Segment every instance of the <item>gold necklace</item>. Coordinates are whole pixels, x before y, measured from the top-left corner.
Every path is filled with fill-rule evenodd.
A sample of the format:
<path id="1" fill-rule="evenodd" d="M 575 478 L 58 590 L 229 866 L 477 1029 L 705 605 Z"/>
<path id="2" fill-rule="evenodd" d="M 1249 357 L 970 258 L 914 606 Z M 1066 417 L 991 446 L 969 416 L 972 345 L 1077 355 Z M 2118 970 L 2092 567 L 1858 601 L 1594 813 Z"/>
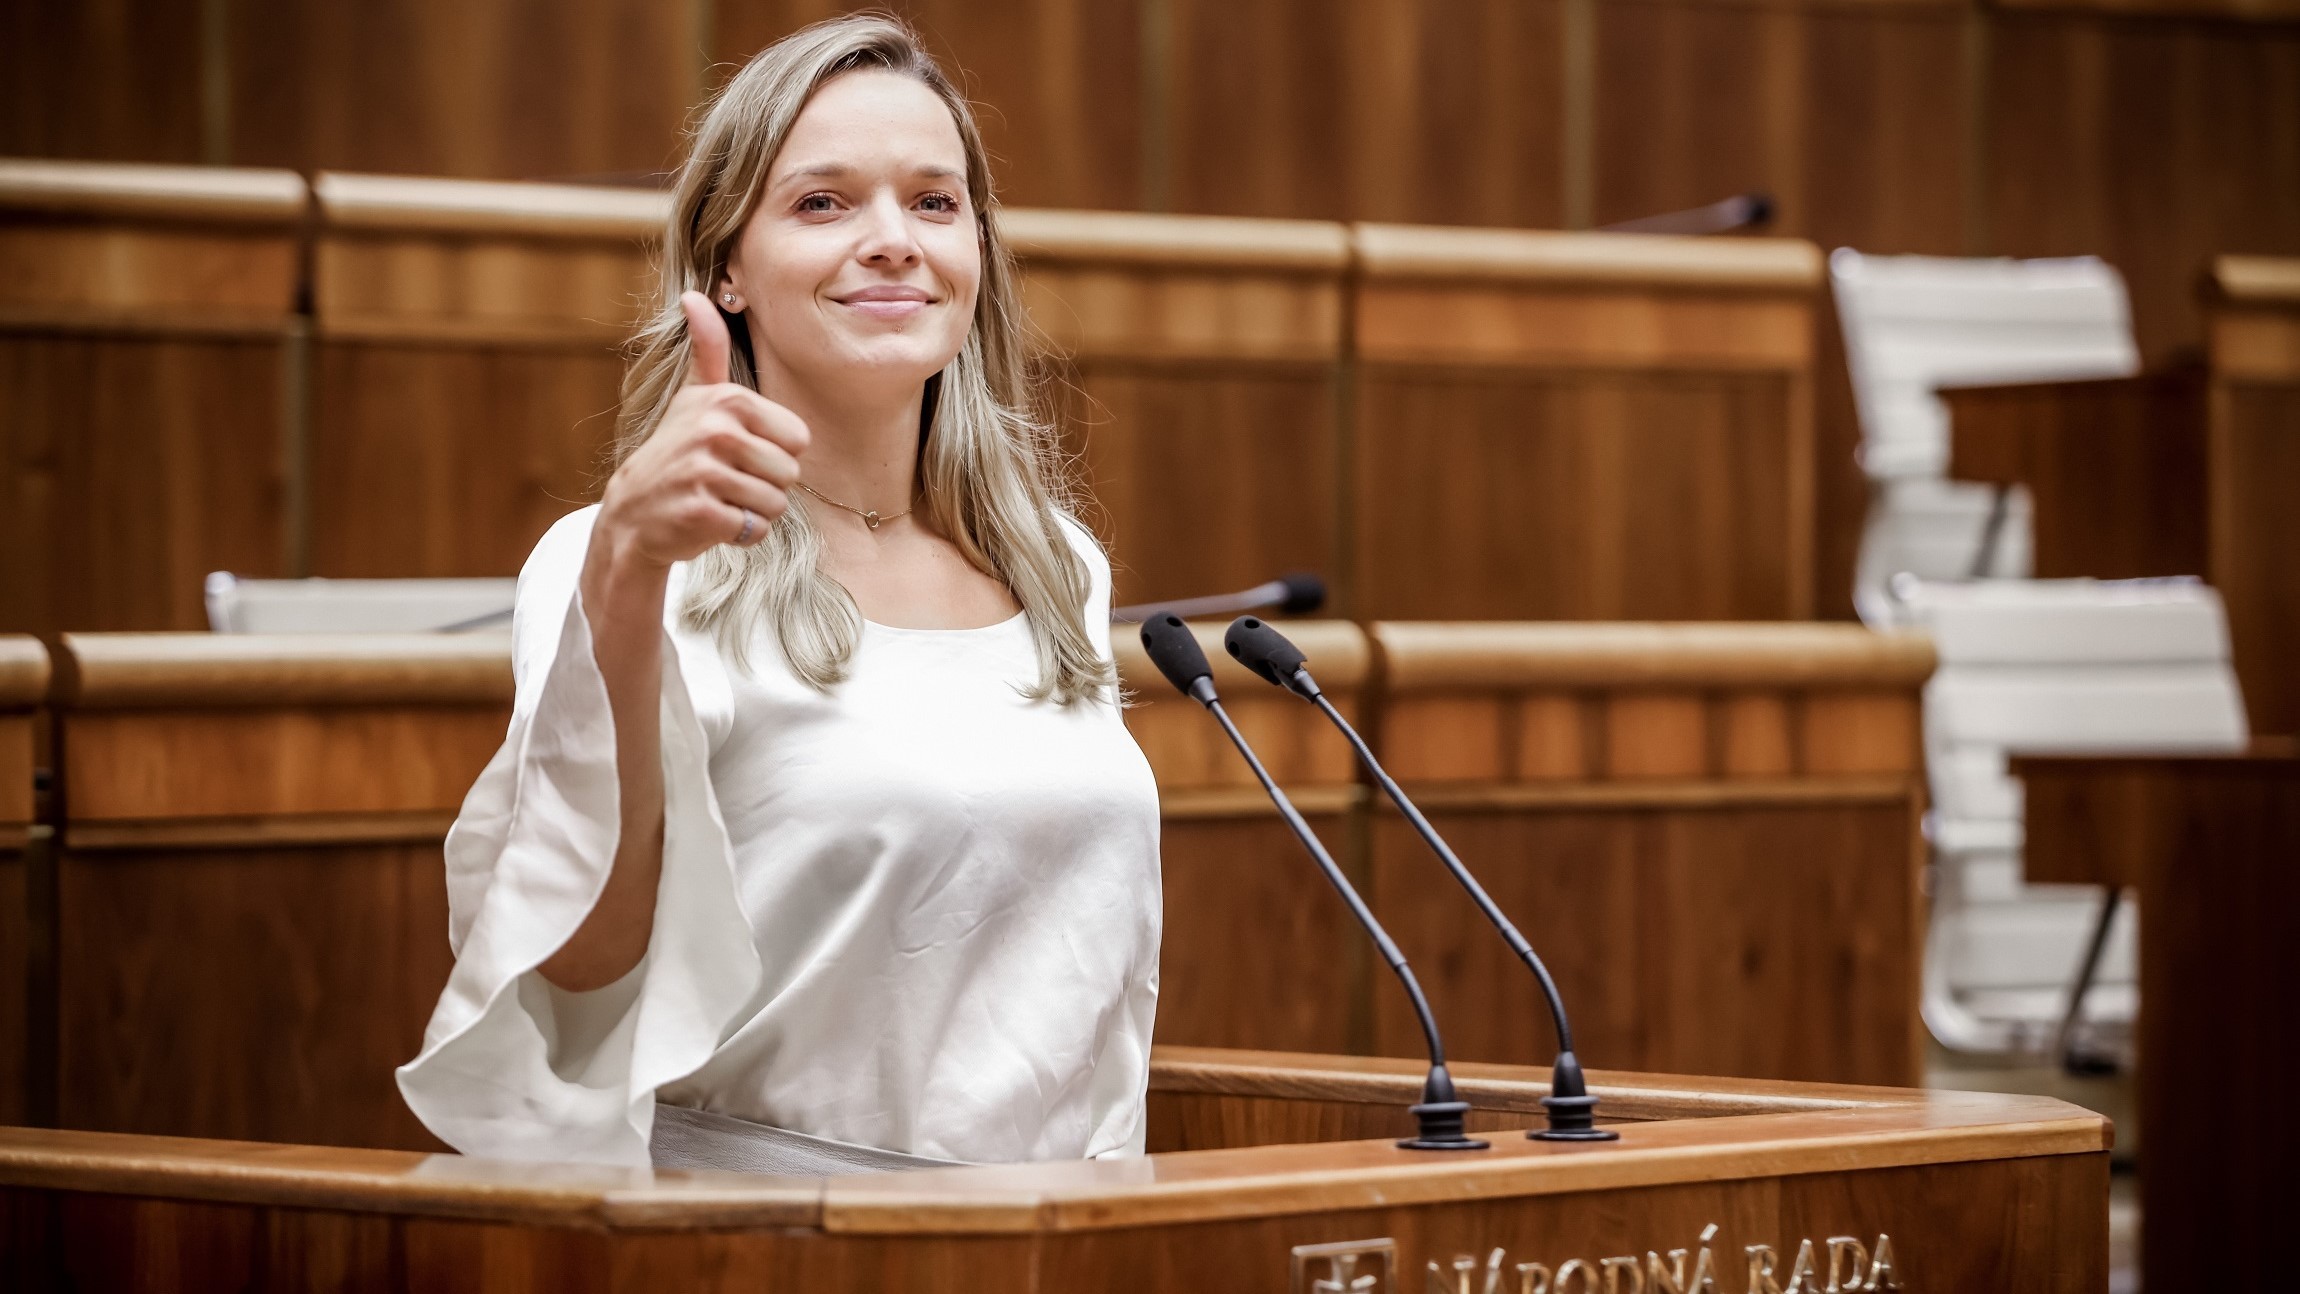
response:
<path id="1" fill-rule="evenodd" d="M 802 490 L 826 504 L 849 512 L 861 518 L 870 530 L 877 531 L 884 521 L 898 520 L 909 515 L 916 507 L 906 508 L 903 512 L 884 517 L 875 510 L 865 510 L 831 499 L 802 482 L 793 482 Z"/>

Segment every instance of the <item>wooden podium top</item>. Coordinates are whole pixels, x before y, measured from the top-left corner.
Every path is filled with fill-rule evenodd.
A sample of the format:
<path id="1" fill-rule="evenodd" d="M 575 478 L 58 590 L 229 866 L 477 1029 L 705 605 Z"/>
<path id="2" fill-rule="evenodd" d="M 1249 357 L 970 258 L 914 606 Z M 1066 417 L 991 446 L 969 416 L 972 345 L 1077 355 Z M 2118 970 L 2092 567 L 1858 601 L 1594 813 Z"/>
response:
<path id="1" fill-rule="evenodd" d="M 1070 1161 L 818 1178 L 495 1162 L 421 1153 L 151 1137 L 34 1128 L 0 1128 L 0 1186 L 614 1230 L 813 1228 L 829 1233 L 938 1235 L 1066 1232 L 1616 1190 L 1635 1187 L 2105 1152 L 2113 1140 L 2107 1119 L 2050 1098 L 1601 1073 L 1591 1077 L 1618 1143 L 1537 1143 L 1511 1128 L 1483 1131 L 1491 1150 L 1443 1153 L 1400 1151 L 1388 1139 L 1241 1145 L 1099 1161 Z M 1159 1048 L 1153 1095 L 1211 1098 L 1229 1109 L 1182 1113 L 1183 1122 L 1225 1127 L 1234 1141 L 1283 1136 L 1349 1107 L 1399 1108 L 1417 1098 L 1421 1066 L 1396 1059 Z M 1453 1067 L 1460 1089 L 1488 1124 L 1535 1122 L 1546 1071 L 1463 1063 Z"/>

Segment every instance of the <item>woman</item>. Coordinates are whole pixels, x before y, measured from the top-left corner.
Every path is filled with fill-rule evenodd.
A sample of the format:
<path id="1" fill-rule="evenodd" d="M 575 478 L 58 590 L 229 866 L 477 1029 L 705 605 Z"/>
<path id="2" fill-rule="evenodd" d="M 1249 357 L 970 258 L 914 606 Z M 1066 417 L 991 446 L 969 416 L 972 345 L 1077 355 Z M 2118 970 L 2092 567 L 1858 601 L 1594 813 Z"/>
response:
<path id="1" fill-rule="evenodd" d="M 1155 784 L 1121 721 L 1107 645 L 1108 561 L 1063 508 L 1048 429 L 1030 419 L 1016 274 L 997 232 L 985 154 L 967 107 L 904 26 L 870 17 L 810 27 L 758 55 L 709 104 L 680 175 L 663 254 L 663 309 L 642 331 L 626 386 L 619 462 L 600 503 L 554 525 L 521 573 L 514 627 L 517 696 L 509 738 L 471 793 L 446 847 L 457 966 L 400 1089 L 425 1124 L 461 1151 L 497 1157 L 805 1171 L 1125 1154 L 1141 1150 L 1160 918 Z"/>

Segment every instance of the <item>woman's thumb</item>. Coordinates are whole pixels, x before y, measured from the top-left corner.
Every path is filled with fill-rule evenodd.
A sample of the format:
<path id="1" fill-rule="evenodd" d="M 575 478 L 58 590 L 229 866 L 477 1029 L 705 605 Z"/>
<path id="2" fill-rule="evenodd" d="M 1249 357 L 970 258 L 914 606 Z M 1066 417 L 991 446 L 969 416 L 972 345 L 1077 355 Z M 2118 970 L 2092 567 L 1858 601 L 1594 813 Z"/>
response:
<path id="1" fill-rule="evenodd" d="M 690 362 L 687 380 L 689 384 L 721 384 L 730 381 L 729 370 L 731 341 L 723 316 L 701 292 L 688 291 L 681 294 L 680 303 L 686 318 L 690 344 Z"/>

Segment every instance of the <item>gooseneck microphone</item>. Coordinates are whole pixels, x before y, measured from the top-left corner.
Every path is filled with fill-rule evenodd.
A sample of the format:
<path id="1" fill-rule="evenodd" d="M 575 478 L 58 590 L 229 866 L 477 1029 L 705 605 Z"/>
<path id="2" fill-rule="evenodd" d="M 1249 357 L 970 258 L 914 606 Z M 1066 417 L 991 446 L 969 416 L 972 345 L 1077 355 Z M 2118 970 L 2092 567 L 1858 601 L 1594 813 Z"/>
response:
<path id="1" fill-rule="evenodd" d="M 1111 621 L 1129 623 L 1143 621 L 1164 612 L 1185 618 L 1230 615 L 1273 608 L 1287 615 L 1305 615 L 1316 611 L 1325 604 L 1326 586 L 1320 575 L 1308 572 L 1295 572 L 1236 593 L 1198 597 L 1172 601 L 1117 607 L 1110 612 Z"/>
<path id="2" fill-rule="evenodd" d="M 1566 1010 L 1553 979 L 1533 948 L 1383 767 L 1357 731 L 1327 699 L 1307 667 L 1305 655 L 1278 630 L 1252 616 L 1240 616 L 1225 633 L 1225 650 L 1257 676 L 1312 703 L 1347 737 L 1361 763 L 1515 953 L 1532 972 L 1547 1003 L 1560 1048 L 1552 1067 L 1552 1094 L 1542 1099 L 1549 1127 L 1527 1132 L 1534 1139 L 1583 1141 L 1618 1139 L 1618 1133 L 1594 1125 L 1597 1097 L 1591 1096 L 1575 1053 Z"/>
<path id="3" fill-rule="evenodd" d="M 1211 667 L 1189 628 L 1178 615 L 1159 613 L 1142 622 L 1141 640 L 1153 664 L 1178 691 L 1202 704 L 1217 719 L 1283 817 L 1399 979 L 1410 1000 L 1424 1034 L 1431 1063 L 1420 1102 L 1410 1107 L 1419 1134 L 1396 1143 L 1402 1148 L 1420 1150 L 1472 1150 L 1488 1148 L 1488 1142 L 1468 1137 L 1463 1130 L 1469 1103 L 1459 1100 L 1445 1063 L 1442 1042 L 1431 1009 L 1407 961 L 1287 796 L 1282 792 L 1222 706 L 1213 682 Z"/>

